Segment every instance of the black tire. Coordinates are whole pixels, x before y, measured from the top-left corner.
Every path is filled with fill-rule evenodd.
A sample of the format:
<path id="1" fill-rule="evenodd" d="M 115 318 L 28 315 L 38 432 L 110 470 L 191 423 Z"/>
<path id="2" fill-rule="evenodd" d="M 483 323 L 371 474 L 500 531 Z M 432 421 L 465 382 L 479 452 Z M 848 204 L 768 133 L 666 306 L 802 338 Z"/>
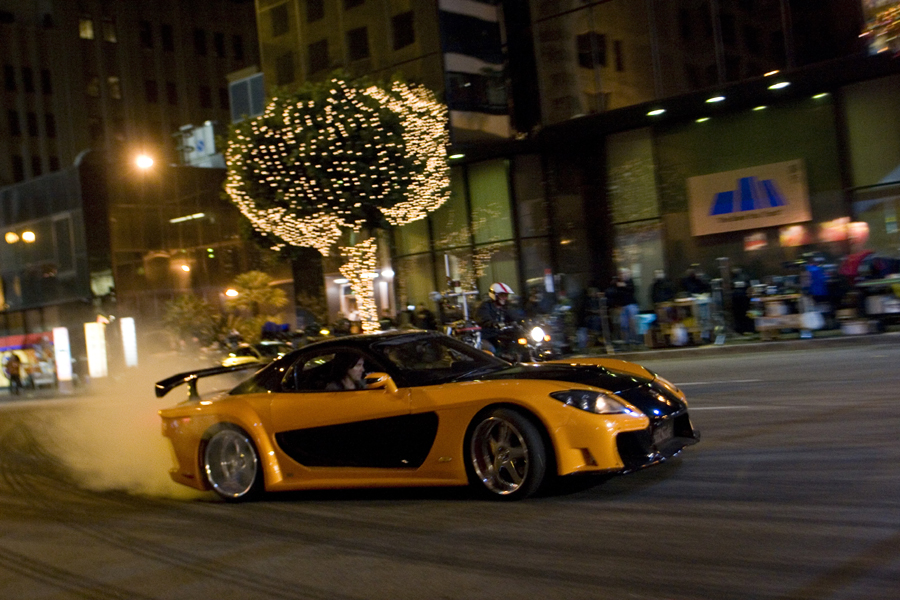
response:
<path id="1" fill-rule="evenodd" d="M 214 430 L 205 443 L 201 459 L 204 474 L 209 485 L 219 496 L 228 501 L 238 501 L 247 500 L 257 497 L 264 488 L 262 467 L 258 452 L 250 436 L 241 428 L 231 425 L 223 425 Z"/>
<path id="2" fill-rule="evenodd" d="M 543 439 L 537 427 L 522 414 L 510 408 L 498 408 L 489 412 L 480 414 L 473 422 L 466 440 L 467 467 L 472 484 L 480 491 L 490 497 L 503 500 L 515 500 L 527 498 L 537 492 L 543 486 L 547 472 L 548 453 Z"/>

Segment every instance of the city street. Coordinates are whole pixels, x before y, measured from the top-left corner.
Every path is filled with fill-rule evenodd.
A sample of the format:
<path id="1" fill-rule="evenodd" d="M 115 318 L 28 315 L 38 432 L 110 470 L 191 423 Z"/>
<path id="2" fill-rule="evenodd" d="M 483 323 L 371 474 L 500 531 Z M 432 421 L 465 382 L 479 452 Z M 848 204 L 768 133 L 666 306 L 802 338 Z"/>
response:
<path id="1" fill-rule="evenodd" d="M 152 382 L 178 364 L 160 363 L 125 380 L 105 382 L 94 395 L 62 399 L 8 399 L 0 400 L 0 598 L 37 600 L 92 599 L 166 600 L 341 599 L 493 599 L 498 598 L 648 600 L 800 599 L 885 600 L 897 598 L 900 575 L 900 342 L 893 334 L 844 348 L 809 343 L 806 349 L 687 356 L 651 354 L 643 364 L 684 389 L 703 439 L 672 462 L 584 489 L 568 489 L 519 503 L 486 502 L 457 489 L 323 492 L 271 495 L 259 502 L 233 505 L 177 486 L 168 479 L 169 451 L 160 433 L 156 410 L 179 401 L 181 389 L 160 400 L 152 396 Z"/>

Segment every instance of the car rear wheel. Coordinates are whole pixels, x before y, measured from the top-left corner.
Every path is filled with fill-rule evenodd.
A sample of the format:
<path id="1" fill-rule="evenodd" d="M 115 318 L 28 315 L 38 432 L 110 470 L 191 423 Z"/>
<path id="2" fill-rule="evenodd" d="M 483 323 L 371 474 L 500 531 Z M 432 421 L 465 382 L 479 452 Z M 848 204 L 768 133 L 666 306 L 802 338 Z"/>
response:
<path id="1" fill-rule="evenodd" d="M 226 426 L 213 433 L 207 442 L 203 454 L 203 465 L 207 480 L 214 491 L 226 500 L 240 500 L 247 499 L 257 494 L 262 488 L 262 473 L 258 452 L 248 434 L 237 427 Z"/>
<path id="2" fill-rule="evenodd" d="M 525 416 L 511 409 L 500 408 L 479 417 L 471 431 L 468 447 L 470 474 L 474 483 L 492 497 L 511 500 L 525 498 L 535 493 L 544 482 L 547 466 L 547 452 L 543 439 L 538 430 Z"/>

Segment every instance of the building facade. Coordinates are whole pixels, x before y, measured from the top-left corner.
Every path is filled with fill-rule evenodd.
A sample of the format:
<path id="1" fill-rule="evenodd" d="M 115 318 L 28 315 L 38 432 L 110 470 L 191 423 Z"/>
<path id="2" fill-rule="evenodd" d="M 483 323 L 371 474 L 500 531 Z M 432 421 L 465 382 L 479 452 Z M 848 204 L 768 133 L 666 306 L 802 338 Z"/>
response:
<path id="1" fill-rule="evenodd" d="M 145 2 L 86 0 L 1 0 L 0 5 L 0 62 L 4 71 L 0 97 L 0 187 L 51 172 L 72 164 L 81 152 L 92 148 L 125 157 L 146 151 L 164 162 L 174 162 L 178 156 L 172 136 L 184 125 L 229 120 L 228 74 L 259 62 L 252 2 L 239 0 L 209 0 L 187 4 L 173 0 Z"/>
<path id="2" fill-rule="evenodd" d="M 693 263 L 714 276 L 723 257 L 758 278 L 778 273 L 782 264 L 814 249 L 837 257 L 852 250 L 861 221 L 869 222 L 868 243 L 891 250 L 891 234 L 871 223 L 884 207 L 881 194 L 891 186 L 896 144 L 878 123 L 896 113 L 891 98 L 896 67 L 890 53 L 872 54 L 863 33 L 874 3 L 855 0 L 679 0 L 675 1 L 579 0 L 401 2 L 384 0 L 270 0 L 257 3 L 263 69 L 267 82 L 287 86 L 326 76 L 338 67 L 357 75 L 379 76 L 396 72 L 434 88 L 451 108 L 452 196 L 450 202 L 426 219 L 395 231 L 394 259 L 400 303 L 418 304 L 456 279 L 483 293 L 491 281 L 511 282 L 521 294 L 534 285 L 577 296 L 589 285 L 604 287 L 618 267 L 633 271 L 645 307 L 653 270 L 664 269 L 676 280 Z M 806 212 L 771 208 L 769 220 L 756 219 L 766 184 L 777 189 L 782 166 L 799 187 L 790 188 Z M 733 215 L 717 215 L 725 229 L 697 229 L 691 214 L 705 212 L 720 192 L 739 198 L 743 188 L 748 199 Z M 483 126 L 503 100 L 505 130 Z M 416 43 L 397 48 L 398 22 L 413 26 L 400 37 Z M 484 114 L 461 117 L 467 99 Z M 709 192 L 723 178 L 733 184 Z M 870 101 L 890 110 L 868 111 Z"/>

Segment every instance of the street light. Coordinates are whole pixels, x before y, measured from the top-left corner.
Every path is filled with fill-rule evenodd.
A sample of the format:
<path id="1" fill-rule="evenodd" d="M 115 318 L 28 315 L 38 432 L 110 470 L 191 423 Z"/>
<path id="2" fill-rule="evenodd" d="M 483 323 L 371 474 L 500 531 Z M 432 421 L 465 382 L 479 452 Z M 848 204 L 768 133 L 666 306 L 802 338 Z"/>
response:
<path id="1" fill-rule="evenodd" d="M 154 162 L 153 158 L 148 155 L 144 154 L 139 154 L 136 159 L 135 162 L 138 167 L 143 170 L 147 170 L 153 166 Z"/>
<path id="2" fill-rule="evenodd" d="M 35 242 L 36 238 L 35 233 L 31 231 L 24 231 L 21 237 L 23 241 L 27 243 L 31 243 Z"/>
<path id="3" fill-rule="evenodd" d="M 228 297 L 236 297 L 240 294 L 239 293 L 238 291 L 232 288 L 230 288 L 225 291 L 225 295 Z"/>

